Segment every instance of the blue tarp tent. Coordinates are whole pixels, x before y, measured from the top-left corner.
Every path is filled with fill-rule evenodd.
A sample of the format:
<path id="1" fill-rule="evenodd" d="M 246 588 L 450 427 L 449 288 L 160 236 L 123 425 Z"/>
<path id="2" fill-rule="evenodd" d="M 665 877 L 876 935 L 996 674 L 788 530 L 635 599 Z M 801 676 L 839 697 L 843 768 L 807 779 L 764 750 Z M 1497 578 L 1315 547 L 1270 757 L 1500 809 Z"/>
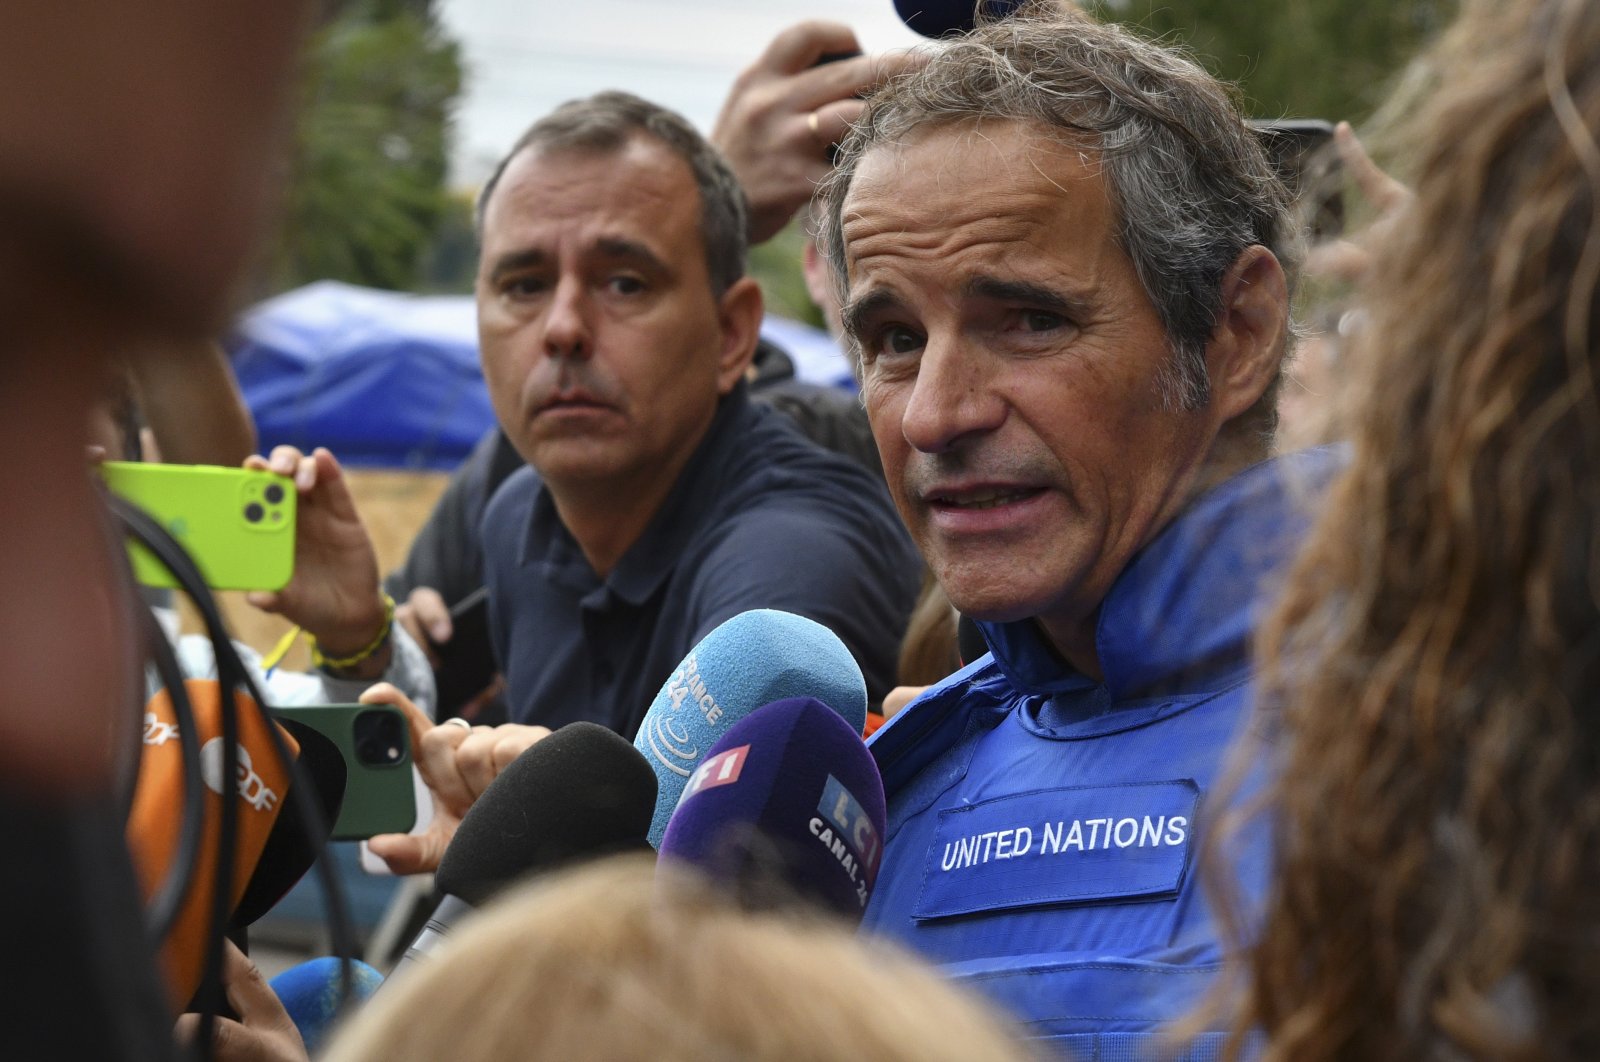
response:
<path id="1" fill-rule="evenodd" d="M 236 375 L 255 419 L 262 450 L 286 443 L 307 451 L 321 444 L 352 466 L 450 470 L 459 463 L 494 422 L 478 359 L 474 302 L 470 296 L 419 296 L 364 288 L 331 281 L 313 284 L 263 302 L 244 315 L 229 346 Z M 770 316 L 762 331 L 793 357 L 800 379 L 849 386 L 849 368 L 825 332 Z"/>
<path id="2" fill-rule="evenodd" d="M 407 295 L 322 281 L 261 303 L 245 315 L 230 346 L 234 369 L 256 422 L 261 447 L 290 444 L 305 450 L 325 445 L 348 465 L 451 470 L 495 421 L 478 364 L 475 312 L 472 297 Z"/>

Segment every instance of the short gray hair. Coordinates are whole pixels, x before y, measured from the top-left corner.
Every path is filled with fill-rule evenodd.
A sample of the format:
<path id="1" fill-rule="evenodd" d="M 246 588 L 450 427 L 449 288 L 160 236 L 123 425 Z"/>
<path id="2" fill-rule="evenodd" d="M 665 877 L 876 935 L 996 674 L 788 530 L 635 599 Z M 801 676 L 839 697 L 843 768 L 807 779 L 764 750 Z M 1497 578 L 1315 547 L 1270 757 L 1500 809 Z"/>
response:
<path id="1" fill-rule="evenodd" d="M 841 211 L 861 159 L 873 146 L 902 142 L 935 127 L 979 120 L 1016 121 L 1058 131 L 1075 145 L 1097 148 L 1118 219 L 1118 237 L 1161 320 L 1175 357 L 1162 383 L 1166 400 L 1176 408 L 1201 408 L 1210 398 L 1204 353 L 1221 313 L 1221 281 L 1242 251 L 1259 243 L 1280 259 L 1292 288 L 1300 250 L 1287 192 L 1227 87 L 1181 54 L 1075 12 L 1037 1 L 1009 18 L 990 22 L 934 52 L 926 66 L 889 84 L 870 99 L 865 112 L 841 145 L 837 166 L 820 190 L 819 239 L 841 291 L 847 284 Z M 1246 419 L 1268 436 L 1275 426 L 1276 384 Z"/>
<path id="2" fill-rule="evenodd" d="M 700 193 L 702 233 L 708 272 L 714 294 L 720 296 L 746 273 L 748 201 L 740 183 L 721 153 L 678 113 L 626 92 L 606 91 L 584 99 L 568 101 L 532 125 L 501 160 L 481 191 L 476 206 L 476 221 L 480 234 L 487 205 L 509 162 L 525 150 L 611 152 L 620 150 L 636 135 L 647 135 L 662 144 L 689 167 Z"/>

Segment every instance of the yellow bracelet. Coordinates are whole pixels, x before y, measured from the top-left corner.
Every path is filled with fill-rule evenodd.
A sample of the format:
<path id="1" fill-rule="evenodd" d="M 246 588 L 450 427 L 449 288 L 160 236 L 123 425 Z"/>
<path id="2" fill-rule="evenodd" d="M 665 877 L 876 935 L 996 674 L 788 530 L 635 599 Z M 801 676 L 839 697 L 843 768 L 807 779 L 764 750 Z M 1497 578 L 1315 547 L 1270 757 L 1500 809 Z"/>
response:
<path id="1" fill-rule="evenodd" d="M 396 606 L 392 597 L 386 593 L 382 593 L 385 612 L 384 622 L 378 634 L 367 646 L 355 653 L 344 657 L 329 657 L 322 653 L 315 638 L 310 638 L 310 651 L 313 664 L 319 668 L 331 670 L 348 670 L 363 662 L 378 652 L 391 637 Z"/>

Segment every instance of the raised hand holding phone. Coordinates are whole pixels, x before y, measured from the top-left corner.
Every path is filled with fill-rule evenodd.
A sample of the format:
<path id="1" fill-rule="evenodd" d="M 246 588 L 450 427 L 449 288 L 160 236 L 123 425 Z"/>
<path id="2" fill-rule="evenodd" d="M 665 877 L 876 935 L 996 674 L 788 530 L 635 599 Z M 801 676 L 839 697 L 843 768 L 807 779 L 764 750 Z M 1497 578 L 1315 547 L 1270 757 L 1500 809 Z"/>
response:
<path id="1" fill-rule="evenodd" d="M 461 719 L 438 725 L 393 685 L 379 682 L 360 697 L 362 703 L 395 705 L 405 712 L 410 728 L 412 752 L 417 769 L 433 794 L 434 806 L 432 818 L 421 832 L 409 834 L 383 834 L 369 839 L 368 849 L 398 875 L 434 871 L 465 813 L 499 773 L 524 751 L 551 733 L 547 727 L 512 724 L 493 727 L 470 727 Z"/>
<path id="2" fill-rule="evenodd" d="M 291 446 L 278 446 L 267 458 L 256 454 L 246 460 L 245 467 L 291 477 L 298 499 L 298 520 L 295 533 L 294 576 L 280 591 L 250 593 L 246 599 L 257 608 L 285 616 L 313 637 L 321 654 L 330 661 L 360 657 L 343 672 L 344 677 L 375 679 L 387 668 L 393 651 L 388 636 L 394 609 L 381 592 L 376 555 L 337 459 L 324 447 L 307 456 Z"/>

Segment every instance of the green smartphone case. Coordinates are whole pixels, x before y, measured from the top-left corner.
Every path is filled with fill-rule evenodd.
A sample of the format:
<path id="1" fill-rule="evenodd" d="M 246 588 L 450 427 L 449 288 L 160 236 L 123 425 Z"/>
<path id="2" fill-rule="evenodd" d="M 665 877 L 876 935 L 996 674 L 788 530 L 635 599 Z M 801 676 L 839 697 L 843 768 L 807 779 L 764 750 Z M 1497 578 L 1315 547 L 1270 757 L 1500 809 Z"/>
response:
<path id="1" fill-rule="evenodd" d="M 296 493 L 291 479 L 268 472 L 208 466 L 106 462 L 100 469 L 110 490 L 146 511 L 166 528 L 195 561 L 209 588 L 217 590 L 279 590 L 290 581 L 294 568 Z M 129 541 L 129 551 L 135 579 L 147 586 L 172 587 L 177 584 L 165 567 L 140 544 Z"/>
<path id="2" fill-rule="evenodd" d="M 403 710 L 391 705 L 352 704 L 348 705 L 280 706 L 273 709 L 281 716 L 318 730 L 339 748 L 348 772 L 342 806 L 331 835 L 333 840 L 363 840 L 380 833 L 405 833 L 416 823 L 416 799 L 412 776 L 409 731 Z"/>

